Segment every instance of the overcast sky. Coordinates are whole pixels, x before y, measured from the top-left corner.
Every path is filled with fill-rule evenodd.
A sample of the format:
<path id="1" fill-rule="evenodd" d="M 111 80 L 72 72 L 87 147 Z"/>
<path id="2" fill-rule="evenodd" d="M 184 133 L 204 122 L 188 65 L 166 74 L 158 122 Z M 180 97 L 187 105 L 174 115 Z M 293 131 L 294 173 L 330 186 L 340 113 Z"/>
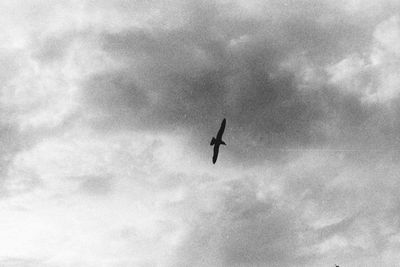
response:
<path id="1" fill-rule="evenodd" d="M 1 0 L 0 8 L 0 266 L 12 267 L 166 267 L 335 266 L 396 266 L 400 260 L 400 11 L 400 2 L 396 0 L 83 0 L 60 1 L 40 0 Z M 217 164 L 212 164 L 211 137 L 216 135 L 223 117 L 228 120 L 224 136 L 227 146 L 221 147 Z"/>

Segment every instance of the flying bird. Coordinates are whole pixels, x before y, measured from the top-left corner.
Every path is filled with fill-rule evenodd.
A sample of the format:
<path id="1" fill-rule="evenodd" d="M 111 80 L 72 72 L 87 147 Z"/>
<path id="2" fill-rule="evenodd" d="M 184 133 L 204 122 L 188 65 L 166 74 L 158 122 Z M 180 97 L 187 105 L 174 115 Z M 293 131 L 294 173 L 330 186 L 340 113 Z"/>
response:
<path id="1" fill-rule="evenodd" d="M 226 119 L 224 118 L 222 122 L 219 130 L 217 134 L 216 138 L 213 137 L 210 144 L 211 146 L 214 145 L 214 149 L 213 156 L 212 160 L 214 165 L 216 163 L 219 151 L 219 147 L 222 143 L 222 145 L 226 145 L 226 144 L 222 139 L 222 135 L 223 135 L 226 123 Z"/>

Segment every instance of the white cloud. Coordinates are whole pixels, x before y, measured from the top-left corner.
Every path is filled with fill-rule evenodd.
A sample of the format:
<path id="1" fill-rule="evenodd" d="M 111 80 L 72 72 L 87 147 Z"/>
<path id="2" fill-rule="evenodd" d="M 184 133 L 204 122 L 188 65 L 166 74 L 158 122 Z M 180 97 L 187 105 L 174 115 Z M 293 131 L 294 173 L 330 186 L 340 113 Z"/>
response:
<path id="1" fill-rule="evenodd" d="M 361 55 L 357 55 L 351 54 L 339 62 L 327 68 L 331 83 L 347 92 L 356 94 L 364 101 L 375 103 L 387 103 L 395 99 L 399 96 L 399 57 L 400 48 L 398 44 L 400 41 L 399 19 L 396 15 L 376 25 L 373 35 L 373 40 L 368 52 Z"/>
<path id="2" fill-rule="evenodd" d="M 372 78 L 370 77 L 372 73 L 368 71 L 370 67 L 368 65 L 365 60 L 356 55 L 351 55 L 338 63 L 334 65 L 329 67 L 327 70 L 330 77 L 330 82 L 335 85 L 342 89 L 344 89 L 346 93 L 352 93 L 363 96 L 368 93 L 371 89 L 371 82 Z"/>
<path id="3" fill-rule="evenodd" d="M 179 188 L 160 190 L 152 186 L 155 181 L 152 175 L 160 176 L 152 165 L 152 140 L 146 137 L 134 136 L 99 139 L 93 136 L 82 136 L 81 134 L 50 139 L 38 144 L 30 150 L 17 155 L 10 169 L 6 187 L 11 196 L 2 202 L 2 216 L 8 219 L 2 221 L 1 229 L 8 229 L 2 233 L 0 258 L 35 258 L 48 265 L 66 266 L 70 264 L 96 266 L 109 263 L 113 266 L 120 264 L 141 264 L 164 261 L 169 254 L 165 251 L 172 251 L 183 230 L 179 219 L 169 215 L 167 204 L 180 194 Z M 87 181 L 87 176 L 108 175 L 105 179 L 111 179 L 114 185 L 107 194 L 93 195 L 86 191 L 80 192 L 79 187 Z M 23 191 L 19 190 L 22 183 L 27 184 L 24 174 L 35 175 L 39 182 L 37 188 L 28 184 Z"/>
<path id="4" fill-rule="evenodd" d="M 378 74 L 378 87 L 375 93 L 370 95 L 369 97 L 380 102 L 388 101 L 397 98 L 399 95 L 399 91 L 398 87 L 400 86 L 399 73 L 399 62 L 400 56 L 399 51 L 400 47 L 398 43 L 400 40 L 400 26 L 398 16 L 394 16 L 378 24 L 374 32 L 375 45 L 371 55 L 371 60 Z"/>

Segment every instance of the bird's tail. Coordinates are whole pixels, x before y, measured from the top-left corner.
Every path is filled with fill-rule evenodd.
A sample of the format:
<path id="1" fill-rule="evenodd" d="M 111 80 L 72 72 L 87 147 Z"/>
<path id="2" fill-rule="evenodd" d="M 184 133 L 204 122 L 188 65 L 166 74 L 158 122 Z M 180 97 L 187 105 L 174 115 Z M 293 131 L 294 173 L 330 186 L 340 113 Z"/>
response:
<path id="1" fill-rule="evenodd" d="M 210 145 L 214 145 L 216 140 L 214 137 L 213 137 L 211 141 Z"/>

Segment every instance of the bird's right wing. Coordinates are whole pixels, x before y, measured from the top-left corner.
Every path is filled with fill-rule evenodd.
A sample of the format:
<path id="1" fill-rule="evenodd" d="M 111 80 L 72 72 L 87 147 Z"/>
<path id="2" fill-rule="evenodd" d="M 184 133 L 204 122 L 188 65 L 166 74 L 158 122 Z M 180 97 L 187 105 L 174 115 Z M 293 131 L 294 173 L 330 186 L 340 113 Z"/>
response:
<path id="1" fill-rule="evenodd" d="M 226 123 L 226 119 L 224 118 L 221 124 L 221 126 L 218 132 L 216 139 L 218 140 L 222 140 L 222 135 L 223 135 Z"/>
<path id="2" fill-rule="evenodd" d="M 219 151 L 219 145 L 214 145 L 214 148 L 213 159 L 212 159 L 214 164 L 216 163 Z"/>

